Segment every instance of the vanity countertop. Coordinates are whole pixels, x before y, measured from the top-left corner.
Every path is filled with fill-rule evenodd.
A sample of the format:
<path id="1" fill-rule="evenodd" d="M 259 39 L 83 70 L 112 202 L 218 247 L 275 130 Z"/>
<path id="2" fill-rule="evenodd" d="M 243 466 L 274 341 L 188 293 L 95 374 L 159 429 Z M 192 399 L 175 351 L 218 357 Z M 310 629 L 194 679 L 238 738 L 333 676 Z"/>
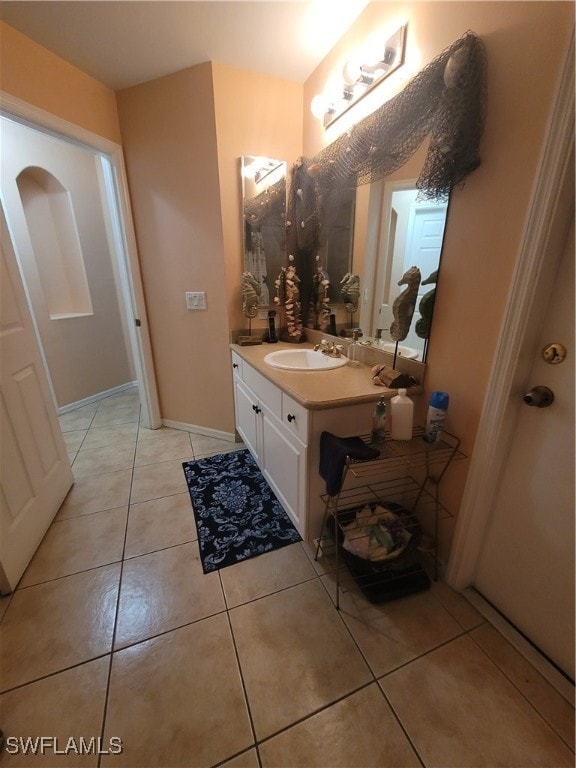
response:
<path id="1" fill-rule="evenodd" d="M 371 381 L 371 366 L 364 365 L 353 367 L 346 365 L 332 370 L 290 371 L 275 368 L 264 362 L 264 357 L 270 352 L 283 349 L 295 349 L 295 344 L 279 342 L 275 344 L 265 344 L 250 346 L 230 345 L 233 351 L 266 378 L 275 384 L 282 390 L 307 409 L 316 410 L 326 409 L 364 403 L 375 402 L 382 396 L 389 399 L 397 394 L 397 390 L 373 385 Z M 408 390 L 409 395 L 421 393 L 422 387 L 415 387 Z M 300 348 L 313 348 L 313 344 L 305 343 L 296 346 Z"/>

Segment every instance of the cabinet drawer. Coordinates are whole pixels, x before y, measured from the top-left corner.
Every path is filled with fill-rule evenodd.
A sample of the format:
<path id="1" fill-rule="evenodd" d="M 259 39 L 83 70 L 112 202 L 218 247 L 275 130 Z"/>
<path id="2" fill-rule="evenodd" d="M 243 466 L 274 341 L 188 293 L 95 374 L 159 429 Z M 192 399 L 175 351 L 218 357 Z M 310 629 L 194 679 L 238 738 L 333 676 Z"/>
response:
<path id="1" fill-rule="evenodd" d="M 306 445 L 308 442 L 308 411 L 300 404 L 284 393 L 282 393 L 282 423 L 292 432 Z"/>
<path id="2" fill-rule="evenodd" d="M 282 395 L 281 390 L 269 381 L 248 364 L 244 363 L 242 371 L 242 376 L 243 380 L 252 390 L 259 399 L 268 406 L 268 407 L 275 415 L 279 417 L 281 410 L 281 399 Z"/>

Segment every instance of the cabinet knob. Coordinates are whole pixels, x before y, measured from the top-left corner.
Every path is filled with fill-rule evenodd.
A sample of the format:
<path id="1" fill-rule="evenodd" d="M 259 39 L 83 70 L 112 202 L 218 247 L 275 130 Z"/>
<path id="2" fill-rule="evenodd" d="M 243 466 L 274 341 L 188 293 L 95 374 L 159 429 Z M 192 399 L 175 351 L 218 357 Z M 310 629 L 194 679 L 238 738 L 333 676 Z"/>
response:
<path id="1" fill-rule="evenodd" d="M 288 414 L 287 416 L 287 420 L 290 422 L 295 421 L 296 417 L 292 414 Z"/>
<path id="2" fill-rule="evenodd" d="M 236 363 L 233 363 L 233 368 L 235 369 L 239 367 L 240 366 Z"/>
<path id="3" fill-rule="evenodd" d="M 252 407 L 253 411 L 257 414 L 261 412 L 261 410 L 257 405 L 253 404 Z"/>

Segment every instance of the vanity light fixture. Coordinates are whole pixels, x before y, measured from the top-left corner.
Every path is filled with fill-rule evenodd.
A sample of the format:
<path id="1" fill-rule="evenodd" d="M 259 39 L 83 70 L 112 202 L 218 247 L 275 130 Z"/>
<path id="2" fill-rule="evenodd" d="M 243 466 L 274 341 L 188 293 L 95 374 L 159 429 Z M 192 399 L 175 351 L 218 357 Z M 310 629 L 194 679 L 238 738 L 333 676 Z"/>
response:
<path id="1" fill-rule="evenodd" d="M 386 41 L 382 52 L 377 61 L 360 63 L 353 60 L 347 61 L 342 70 L 342 84 L 336 97 L 324 93 L 316 95 L 311 101 L 311 111 L 314 116 L 322 120 L 325 128 L 335 121 L 355 103 L 402 65 L 405 59 L 406 25 L 402 25 Z"/>

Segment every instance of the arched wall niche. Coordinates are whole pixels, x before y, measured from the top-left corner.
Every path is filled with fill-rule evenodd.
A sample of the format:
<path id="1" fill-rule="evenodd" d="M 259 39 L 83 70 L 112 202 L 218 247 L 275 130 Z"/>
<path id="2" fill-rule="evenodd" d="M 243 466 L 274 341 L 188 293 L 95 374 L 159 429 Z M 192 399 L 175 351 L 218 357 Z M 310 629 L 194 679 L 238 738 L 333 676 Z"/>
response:
<path id="1" fill-rule="evenodd" d="M 77 227 L 70 193 L 53 174 L 38 166 L 28 166 L 18 176 L 16 181 L 22 204 L 32 247 L 33 268 L 37 274 L 50 319 L 55 320 L 94 314 Z"/>

